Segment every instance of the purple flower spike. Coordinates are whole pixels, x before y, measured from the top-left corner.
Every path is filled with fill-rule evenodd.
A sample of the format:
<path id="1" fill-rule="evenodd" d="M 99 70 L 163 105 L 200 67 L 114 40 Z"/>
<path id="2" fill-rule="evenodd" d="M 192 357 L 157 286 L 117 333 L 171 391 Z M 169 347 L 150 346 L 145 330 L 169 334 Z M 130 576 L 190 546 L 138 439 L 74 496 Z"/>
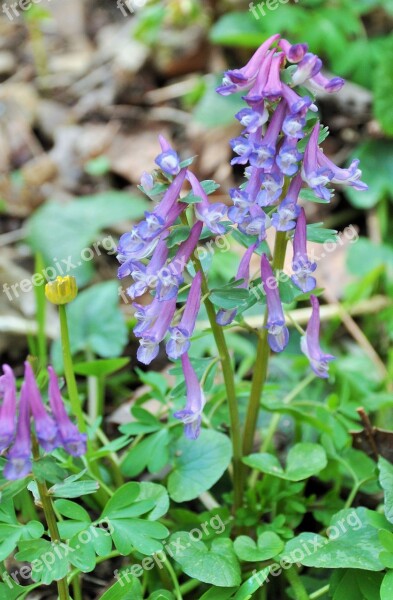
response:
<path id="1" fill-rule="evenodd" d="M 266 230 L 270 225 L 270 219 L 262 209 L 256 204 L 252 204 L 250 207 L 249 214 L 242 222 L 239 226 L 239 230 L 247 235 L 254 236 L 258 236 L 259 242 L 263 241 L 266 237 Z"/>
<path id="2" fill-rule="evenodd" d="M 364 191 L 368 189 L 368 185 L 360 180 L 362 172 L 358 167 L 360 161 L 358 159 L 354 159 L 348 169 L 342 169 L 338 167 L 320 150 L 318 154 L 318 162 L 320 166 L 329 169 L 333 174 L 333 178 L 331 179 L 331 183 L 347 186 L 350 186 L 359 191 Z"/>
<path id="3" fill-rule="evenodd" d="M 227 215 L 227 206 L 222 203 L 210 203 L 206 194 L 201 184 L 192 172 L 188 171 L 187 176 L 192 188 L 194 195 L 200 197 L 202 202 L 195 204 L 195 213 L 198 219 L 211 231 L 216 234 L 221 235 L 225 233 L 225 227 L 219 222 Z"/>
<path id="4" fill-rule="evenodd" d="M 308 49 L 308 44 L 299 44 L 291 45 L 286 39 L 281 39 L 278 44 L 278 45 L 284 52 L 288 60 L 293 63 L 299 63 L 304 57 Z"/>
<path id="5" fill-rule="evenodd" d="M 284 182 L 284 175 L 275 163 L 269 173 L 263 174 L 261 182 L 261 189 L 256 199 L 257 204 L 262 207 L 269 206 L 275 203 L 280 198 Z"/>
<path id="6" fill-rule="evenodd" d="M 268 342 L 271 349 L 275 352 L 280 352 L 284 350 L 288 343 L 289 339 L 289 331 L 285 324 L 285 319 L 279 294 L 277 281 L 273 274 L 273 271 L 265 254 L 263 253 L 261 263 L 261 274 L 263 287 L 266 297 L 268 319 L 267 317 L 266 328 L 268 331 Z"/>
<path id="7" fill-rule="evenodd" d="M 3 365 L 3 373 L 5 374 L 0 377 L 0 397 L 4 398 L 0 411 L 0 451 L 7 449 L 11 444 L 14 438 L 15 433 L 16 413 L 16 387 L 15 378 L 12 369 L 7 365 Z"/>
<path id="8" fill-rule="evenodd" d="M 327 78 L 320 73 L 318 73 L 310 79 L 309 84 L 312 89 L 316 91 L 331 93 L 335 93 L 341 90 L 345 84 L 345 80 L 339 77 L 335 77 L 331 79 Z"/>
<path id="9" fill-rule="evenodd" d="M 328 378 L 328 374 L 329 362 L 335 359 L 335 357 L 331 355 L 323 353 L 320 347 L 319 339 L 320 327 L 319 303 L 316 297 L 312 295 L 310 298 L 312 306 L 312 314 L 307 327 L 306 333 L 301 340 L 301 350 L 306 355 L 310 362 L 310 366 L 317 376 L 323 378 Z"/>
<path id="10" fill-rule="evenodd" d="M 165 302 L 161 302 L 159 314 L 151 327 L 142 333 L 140 341 L 140 346 L 137 353 L 137 357 L 140 362 L 147 365 L 150 364 L 153 359 L 157 357 L 159 350 L 159 345 L 167 333 L 175 313 L 176 307 L 176 296 Z"/>
<path id="11" fill-rule="evenodd" d="M 238 270 L 236 276 L 235 280 L 244 280 L 236 289 L 247 289 L 249 285 L 250 275 L 250 262 L 253 254 L 258 244 L 256 243 L 249 247 L 242 258 L 240 262 Z M 231 309 L 220 309 L 217 314 L 217 323 L 223 326 L 231 324 L 236 316 L 237 312 L 237 309 L 229 310 Z"/>
<path id="12" fill-rule="evenodd" d="M 318 163 L 318 158 L 319 150 L 318 141 L 320 126 L 318 121 L 312 132 L 305 151 L 302 169 L 302 175 L 303 179 L 319 198 L 329 201 L 331 197 L 331 191 L 325 187 L 332 179 L 334 175 L 331 169 L 326 167 L 320 167 Z"/>
<path id="13" fill-rule="evenodd" d="M 249 213 L 250 208 L 252 201 L 247 191 L 235 188 L 234 188 L 229 191 L 233 204 L 233 206 L 229 208 L 228 213 L 228 217 L 232 222 L 237 224 L 242 223 Z"/>
<path id="14" fill-rule="evenodd" d="M 322 67 L 322 62 L 317 55 L 311 53 L 307 53 L 298 65 L 296 70 L 292 76 L 292 81 L 295 86 L 300 85 L 312 77 L 315 77 L 320 71 Z"/>
<path id="15" fill-rule="evenodd" d="M 160 144 L 162 149 L 162 153 L 157 157 L 155 161 L 156 163 L 164 173 L 174 176 L 180 172 L 180 160 L 177 152 L 173 149 L 169 143 L 164 137 L 160 135 L 159 138 Z"/>
<path id="16" fill-rule="evenodd" d="M 233 158 L 231 161 L 231 165 L 240 164 L 246 164 L 249 160 L 249 158 L 253 150 L 252 138 L 248 138 L 241 136 L 230 140 L 230 144 L 232 148 L 234 153 L 238 154 L 238 157 Z"/>
<path id="17" fill-rule="evenodd" d="M 291 278 L 295 285 L 305 293 L 313 290 L 316 286 L 316 280 L 311 274 L 316 270 L 317 264 L 309 261 L 307 253 L 307 242 L 306 219 L 304 210 L 302 207 L 297 223 L 293 242 L 294 252 L 292 266 L 294 274 Z"/>
<path id="18" fill-rule="evenodd" d="M 141 181 L 140 184 L 144 191 L 146 193 L 150 192 L 154 187 L 154 180 L 153 176 L 149 173 L 145 172 L 144 171 L 141 177 Z"/>
<path id="19" fill-rule="evenodd" d="M 297 149 L 297 141 L 296 137 L 291 137 L 286 139 L 280 149 L 278 154 L 276 158 L 276 162 L 282 172 L 287 176 L 291 177 L 297 172 L 298 168 L 298 163 L 301 159 L 302 155 Z"/>
<path id="20" fill-rule="evenodd" d="M 288 231 L 294 228 L 296 224 L 296 220 L 300 213 L 300 208 L 297 204 L 298 199 L 302 185 L 302 179 L 300 175 L 297 175 L 291 182 L 287 195 L 278 208 L 277 212 L 272 215 L 272 225 L 279 231 Z"/>
<path id="21" fill-rule="evenodd" d="M 304 116 L 308 109 L 312 110 L 313 112 L 317 112 L 317 108 L 315 104 L 313 104 L 311 98 L 308 96 L 301 97 L 291 88 L 284 83 L 282 86 L 282 94 L 284 98 L 287 103 L 289 111 L 292 116 L 298 115 L 300 116 Z"/>
<path id="22" fill-rule="evenodd" d="M 201 294 L 202 274 L 198 271 L 192 283 L 184 312 L 178 325 L 170 329 L 171 338 L 168 342 L 166 348 L 167 354 L 171 359 L 176 360 L 186 352 L 188 352 L 190 345 L 190 339 L 194 330 L 198 313 L 200 308 L 201 300 Z"/>
<path id="23" fill-rule="evenodd" d="M 28 385 L 24 382 L 21 389 L 19 408 L 19 415 L 15 440 L 14 444 L 7 454 L 7 462 L 4 468 L 4 477 L 9 480 L 16 480 L 25 478 L 32 470 L 31 449 L 30 419 L 29 400 L 29 394 Z"/>
<path id="24" fill-rule="evenodd" d="M 242 98 L 248 103 L 249 107 L 250 106 L 257 110 L 260 105 L 264 102 L 265 96 L 265 91 L 274 55 L 274 50 L 267 53 L 265 58 L 261 66 L 254 84 L 247 95 Z"/>
<path id="25" fill-rule="evenodd" d="M 26 360 L 25 365 L 25 377 L 24 381 L 29 398 L 30 406 L 34 421 L 35 429 L 38 441 L 41 447 L 47 452 L 51 452 L 60 445 L 58 437 L 58 429 L 55 422 L 47 413 L 38 388 L 31 365 Z"/>
<path id="26" fill-rule="evenodd" d="M 257 76 L 268 50 L 273 43 L 280 38 L 280 34 L 275 34 L 269 38 L 262 44 L 243 68 L 234 70 L 227 71 L 224 75 L 223 84 L 216 89 L 217 93 L 226 96 L 240 91 L 249 89 L 253 84 Z"/>
<path id="27" fill-rule="evenodd" d="M 61 444 L 68 454 L 77 457 L 84 455 L 86 451 L 87 435 L 80 432 L 74 423 L 68 417 L 61 395 L 57 377 L 52 367 L 50 365 L 48 368 L 50 380 L 49 383 L 49 397 L 50 405 L 58 427 Z"/>
<path id="28" fill-rule="evenodd" d="M 184 433 L 187 438 L 193 440 L 197 439 L 200 433 L 201 421 L 202 412 L 205 404 L 205 398 L 196 374 L 191 364 L 188 354 L 186 353 L 181 356 L 183 372 L 187 390 L 186 395 L 187 399 L 185 408 L 174 413 L 174 417 L 182 421 L 185 426 Z"/>

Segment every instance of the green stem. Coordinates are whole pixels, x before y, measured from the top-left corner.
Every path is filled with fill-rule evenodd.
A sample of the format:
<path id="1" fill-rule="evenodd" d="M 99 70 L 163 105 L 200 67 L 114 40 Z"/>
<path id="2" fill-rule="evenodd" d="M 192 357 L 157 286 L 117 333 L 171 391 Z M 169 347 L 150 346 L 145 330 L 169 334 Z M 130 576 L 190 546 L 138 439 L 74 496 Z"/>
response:
<path id="1" fill-rule="evenodd" d="M 72 585 L 73 593 L 73 600 L 83 600 L 83 597 L 81 588 L 80 577 L 78 576 L 73 579 Z"/>
<path id="2" fill-rule="evenodd" d="M 60 543 L 61 541 L 53 505 L 45 481 L 41 482 L 36 478 L 36 482 L 43 510 L 52 543 Z M 70 600 L 67 578 L 63 578 L 57 582 L 59 600 Z M 33 441 L 33 453 L 35 460 L 39 460 L 39 452 L 37 443 Z"/>
<path id="3" fill-rule="evenodd" d="M 291 568 L 283 572 L 292 589 L 296 600 L 310 600 L 309 596 L 297 571 L 295 567 L 291 567 Z"/>
<path id="4" fill-rule="evenodd" d="M 174 569 L 173 568 L 167 557 L 164 563 L 163 563 L 170 576 L 173 583 L 174 588 L 173 590 L 177 599 L 178 600 L 183 600 L 183 598 L 178 579 Z"/>
<path id="5" fill-rule="evenodd" d="M 37 331 L 38 356 L 39 360 L 39 364 L 41 368 L 45 368 L 47 363 L 47 356 L 46 333 L 45 329 L 46 317 L 45 281 L 43 279 L 41 284 L 35 286 L 36 311 Z M 41 253 L 37 253 L 35 259 L 35 272 L 40 275 L 45 266 Z"/>
<path id="6" fill-rule="evenodd" d="M 63 356 L 64 368 L 68 392 L 72 410 L 77 420 L 79 430 L 82 432 L 86 432 L 86 426 L 81 405 L 74 373 L 72 359 L 66 310 L 65 305 L 60 305 L 59 310 Z"/>
<path id="7" fill-rule="evenodd" d="M 329 584 L 325 586 L 314 592 L 309 596 L 310 600 L 316 600 L 328 593 L 330 588 L 330 586 Z"/>
<path id="8" fill-rule="evenodd" d="M 256 358 L 256 363 L 253 377 L 249 404 L 245 424 L 243 438 L 243 454 L 247 455 L 252 452 L 255 434 L 260 407 L 260 402 L 267 376 L 268 364 L 270 353 L 268 342 L 268 332 L 264 326 L 259 335 Z M 283 269 L 287 244 L 286 232 L 277 232 L 273 257 L 273 270 Z M 264 325 L 266 324 L 267 318 L 267 309 L 265 313 Z"/>
<path id="9" fill-rule="evenodd" d="M 190 592 L 197 588 L 201 585 L 200 581 L 195 579 L 191 579 L 180 586 L 180 590 L 183 596 L 188 594 Z"/>
<path id="10" fill-rule="evenodd" d="M 233 452 L 233 471 L 234 493 L 234 510 L 242 506 L 243 498 L 242 467 L 242 446 L 240 420 L 236 392 L 235 382 L 231 359 L 223 330 L 221 326 L 217 324 L 216 317 L 216 312 L 213 305 L 207 296 L 204 301 L 208 317 L 219 355 L 226 389 L 230 420 L 230 429 Z M 200 260 L 195 256 L 194 259 L 197 269 L 202 275 L 202 287 L 203 295 L 208 295 L 209 291 L 207 283 Z"/>

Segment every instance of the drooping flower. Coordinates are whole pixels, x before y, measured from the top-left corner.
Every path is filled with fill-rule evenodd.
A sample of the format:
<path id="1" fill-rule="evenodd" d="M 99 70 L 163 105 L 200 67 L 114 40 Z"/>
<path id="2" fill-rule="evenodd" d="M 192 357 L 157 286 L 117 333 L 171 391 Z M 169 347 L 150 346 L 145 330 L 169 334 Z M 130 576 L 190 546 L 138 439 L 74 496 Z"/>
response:
<path id="1" fill-rule="evenodd" d="M 276 212 L 272 216 L 272 225 L 279 231 L 288 231 L 294 228 L 296 224 L 296 220 L 300 213 L 300 208 L 297 203 L 302 185 L 302 179 L 300 175 L 297 175 L 291 182 L 286 196 L 279 206 Z"/>
<path id="2" fill-rule="evenodd" d="M 289 331 L 285 324 L 285 319 L 279 294 L 277 281 L 267 258 L 263 253 L 261 263 L 261 273 L 263 288 L 266 296 L 267 314 L 266 328 L 268 332 L 268 342 L 271 349 L 275 352 L 282 352 L 287 345 L 289 340 Z"/>
<path id="3" fill-rule="evenodd" d="M 345 83 L 345 80 L 339 77 L 335 77 L 331 79 L 327 78 L 320 73 L 318 73 L 311 78 L 308 83 L 313 90 L 318 91 L 323 91 L 329 93 L 335 93 L 341 90 Z"/>
<path id="4" fill-rule="evenodd" d="M 288 60 L 293 63 L 299 63 L 304 57 L 307 52 L 308 48 L 308 44 L 298 44 L 292 45 L 288 40 L 284 39 L 280 39 L 278 45 L 284 52 Z"/>
<path id="5" fill-rule="evenodd" d="M 310 366 L 317 376 L 323 378 L 327 378 L 328 374 L 329 362 L 335 359 L 333 355 L 323 353 L 320 347 L 319 337 L 320 331 L 320 324 L 319 303 L 317 298 L 313 294 L 310 298 L 312 306 L 312 314 L 307 327 L 306 333 L 301 340 L 301 350 L 306 355 L 310 362 Z"/>
<path id="6" fill-rule="evenodd" d="M 40 445 L 45 451 L 50 452 L 59 446 L 58 429 L 56 424 L 46 411 L 46 409 L 43 403 L 40 392 L 37 385 L 31 365 L 26 360 L 25 365 L 25 376 L 24 381 L 29 398 L 30 409 L 33 416 L 36 435 Z"/>
<path id="7" fill-rule="evenodd" d="M 146 265 L 140 262 L 132 262 L 124 263 L 119 269 L 118 277 L 123 277 L 129 275 L 133 278 L 134 282 L 127 290 L 128 295 L 134 300 L 147 292 L 156 288 L 161 268 L 164 266 L 167 260 L 169 251 L 164 238 L 158 243 L 148 264 Z"/>
<path id="8" fill-rule="evenodd" d="M 184 353 L 181 358 L 184 377 L 186 385 L 186 405 L 184 409 L 174 413 L 174 417 L 182 421 L 185 425 L 184 432 L 187 438 L 194 440 L 199 437 L 202 417 L 202 413 L 205 403 L 205 398 L 197 376 L 187 353 Z"/>
<path id="9" fill-rule="evenodd" d="M 298 218 L 293 241 L 293 246 L 294 250 L 292 266 L 294 273 L 291 278 L 294 283 L 304 292 L 311 292 L 316 286 L 316 279 L 311 275 L 316 269 L 317 265 L 308 259 L 307 250 L 307 242 L 306 219 L 303 207 Z"/>
<path id="10" fill-rule="evenodd" d="M 276 157 L 276 162 L 282 172 L 287 176 L 292 177 L 298 170 L 298 164 L 301 158 L 302 158 L 302 154 L 297 150 L 297 141 L 298 141 L 296 137 L 287 137 L 284 141 Z"/>
<path id="11" fill-rule="evenodd" d="M 202 273 L 198 272 L 193 280 L 183 314 L 180 322 L 169 330 L 171 337 L 167 344 L 166 349 L 168 357 L 174 360 L 179 358 L 190 349 L 190 339 L 194 331 L 197 317 L 200 308 L 201 300 Z"/>
<path id="12" fill-rule="evenodd" d="M 181 243 L 174 257 L 167 266 L 162 268 L 159 273 L 156 289 L 156 296 L 161 301 L 166 301 L 176 297 L 180 286 L 183 280 L 183 272 L 189 260 L 196 248 L 202 231 L 203 223 L 199 221 L 192 226 L 188 239 Z"/>
<path id="13" fill-rule="evenodd" d="M 320 71 L 322 67 L 322 62 L 319 57 L 314 54 L 310 53 L 306 53 L 302 60 L 298 64 L 297 68 L 292 75 L 292 82 L 295 86 L 302 84 L 311 78 L 316 76 Z"/>
<path id="14" fill-rule="evenodd" d="M 0 410 L 0 451 L 2 451 L 9 447 L 13 440 L 15 434 L 16 412 L 16 384 L 14 375 L 12 369 L 7 365 L 3 365 L 3 374 L 0 378 L 0 396 L 3 400 Z"/>
<path id="15" fill-rule="evenodd" d="M 70 419 L 67 414 L 61 395 L 57 377 L 52 367 L 48 366 L 49 376 L 49 398 L 51 409 L 57 424 L 60 442 L 68 454 L 77 457 L 84 455 L 86 451 L 87 435 L 80 432 L 76 425 Z"/>
<path id="16" fill-rule="evenodd" d="M 318 152 L 319 150 L 318 141 L 320 126 L 318 121 L 312 132 L 305 151 L 302 169 L 302 175 L 303 179 L 319 198 L 329 201 L 331 197 L 331 191 L 325 187 L 333 179 L 333 173 L 330 168 L 322 167 L 318 164 Z"/>
<path id="17" fill-rule="evenodd" d="M 194 195 L 200 198 L 201 202 L 195 204 L 195 212 L 198 219 L 203 222 L 206 227 L 212 232 L 220 235 L 225 233 L 225 228 L 220 221 L 226 216 L 227 210 L 226 204 L 220 203 L 210 203 L 206 194 L 200 182 L 191 171 L 188 171 L 187 176 L 192 188 Z"/>
<path id="18" fill-rule="evenodd" d="M 159 141 L 161 146 L 162 152 L 155 160 L 156 163 L 164 173 L 174 176 L 180 172 L 180 161 L 179 157 L 177 153 L 171 146 L 167 140 L 160 134 Z"/>
<path id="19" fill-rule="evenodd" d="M 144 364 L 148 365 L 157 357 L 159 350 L 159 344 L 164 340 L 174 316 L 176 308 L 176 295 L 170 299 L 164 302 L 160 302 L 159 312 L 155 320 L 151 326 L 140 334 L 140 346 L 137 352 L 137 359 Z"/>
<path id="20" fill-rule="evenodd" d="M 19 414 L 15 439 L 14 443 L 7 455 L 7 461 L 3 473 L 5 478 L 9 480 L 15 480 L 22 479 L 28 475 L 32 470 L 32 463 L 31 454 L 32 450 L 30 426 L 29 392 L 27 382 L 23 382 L 20 395 L 19 410 Z"/>
<path id="21" fill-rule="evenodd" d="M 259 243 L 255 243 L 248 248 L 242 258 L 239 265 L 235 280 L 238 281 L 243 280 L 236 289 L 247 289 L 249 285 L 250 277 L 250 262 L 253 254 Z M 218 312 L 216 317 L 217 323 L 223 326 L 228 325 L 232 323 L 238 311 L 237 309 L 220 309 Z"/>
<path id="22" fill-rule="evenodd" d="M 257 50 L 246 65 L 242 68 L 225 72 L 222 85 L 218 87 L 216 91 L 220 94 L 226 96 L 241 91 L 249 89 L 253 84 L 257 76 L 267 52 L 271 45 L 280 38 L 280 34 L 275 34 L 267 39 Z"/>

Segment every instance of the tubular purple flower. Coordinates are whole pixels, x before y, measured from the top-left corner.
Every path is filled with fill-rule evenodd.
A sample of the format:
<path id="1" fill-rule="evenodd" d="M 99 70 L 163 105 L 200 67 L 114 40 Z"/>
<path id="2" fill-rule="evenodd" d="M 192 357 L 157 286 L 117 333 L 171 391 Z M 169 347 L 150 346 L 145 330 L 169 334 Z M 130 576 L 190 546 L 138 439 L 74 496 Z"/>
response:
<path id="1" fill-rule="evenodd" d="M 249 160 L 251 165 L 260 168 L 268 170 L 273 166 L 276 151 L 276 147 L 285 116 L 286 108 L 285 102 L 281 101 L 275 110 L 262 142 L 259 144 L 254 144 Z"/>
<path id="2" fill-rule="evenodd" d="M 194 331 L 197 317 L 199 312 L 201 301 L 201 295 L 202 275 L 199 271 L 193 280 L 183 314 L 179 324 L 169 329 L 171 337 L 167 344 L 166 349 L 168 357 L 174 360 L 177 359 L 190 349 L 190 339 Z"/>
<path id="3" fill-rule="evenodd" d="M 30 407 L 34 420 L 35 430 L 39 444 L 47 452 L 51 452 L 60 445 L 58 434 L 58 429 L 55 422 L 48 414 L 42 400 L 41 395 L 37 386 L 33 371 L 31 366 L 26 360 L 25 365 L 25 374 L 24 381 L 29 399 Z"/>
<path id="4" fill-rule="evenodd" d="M 144 171 L 141 177 L 141 181 L 140 184 L 144 191 L 146 193 L 151 192 L 154 187 L 154 179 L 152 175 L 151 174 Z"/>
<path id="5" fill-rule="evenodd" d="M 228 217 L 232 222 L 237 224 L 242 223 L 249 213 L 251 202 L 250 196 L 247 190 L 243 190 L 236 188 L 234 188 L 229 191 L 233 204 L 228 210 Z"/>
<path id="6" fill-rule="evenodd" d="M 345 84 L 345 80 L 339 77 L 335 77 L 331 79 L 327 78 L 320 73 L 318 73 L 310 79 L 308 83 L 311 88 L 316 91 L 331 93 L 335 93 L 341 90 Z"/>
<path id="7" fill-rule="evenodd" d="M 269 102 L 274 102 L 280 99 L 282 95 L 282 83 L 280 77 L 280 71 L 283 64 L 285 58 L 283 53 L 274 54 L 271 64 L 266 84 L 264 88 L 263 95 Z"/>
<path id="8" fill-rule="evenodd" d="M 58 427 L 59 435 L 61 444 L 68 454 L 77 457 L 84 455 L 86 453 L 87 435 L 80 432 L 74 423 L 69 419 L 62 399 L 57 377 L 52 367 L 48 366 L 49 376 L 49 399 L 51 408 Z"/>
<path id="9" fill-rule="evenodd" d="M 306 120 L 302 113 L 293 115 L 289 114 L 285 117 L 282 129 L 286 136 L 293 138 L 302 139 L 305 135 L 303 130 L 306 124 Z"/>
<path id="10" fill-rule="evenodd" d="M 174 417 L 182 421 L 185 426 L 184 433 L 187 438 L 193 440 L 197 439 L 200 433 L 202 414 L 203 409 L 206 401 L 199 381 L 190 361 L 188 354 L 184 353 L 181 358 L 184 377 L 186 384 L 186 405 L 184 409 L 174 413 Z"/>
<path id="11" fill-rule="evenodd" d="M 308 95 L 303 97 L 298 95 L 295 91 L 286 84 L 282 84 L 282 95 L 286 102 L 288 106 L 289 111 L 292 116 L 301 115 L 299 116 L 304 116 L 308 109 L 316 113 L 318 110 L 315 104 L 313 104 L 311 99 Z"/>
<path id="12" fill-rule="evenodd" d="M 181 243 L 175 256 L 168 265 L 160 270 L 156 288 L 156 296 L 161 301 L 166 301 L 171 299 L 177 295 L 179 287 L 183 280 L 183 272 L 190 258 L 197 246 L 203 226 L 203 222 L 199 221 L 192 226 L 189 238 L 185 241 Z"/>
<path id="13" fill-rule="evenodd" d="M 342 169 L 338 167 L 329 159 L 328 159 L 321 149 L 318 153 L 318 163 L 322 168 L 324 167 L 330 170 L 333 174 L 333 178 L 331 179 L 331 183 L 347 186 L 350 186 L 359 191 L 364 191 L 368 189 L 368 185 L 360 180 L 362 172 L 358 167 L 360 161 L 358 159 L 354 159 L 348 169 Z"/>
<path id="14" fill-rule="evenodd" d="M 291 177 L 297 172 L 298 168 L 298 163 L 301 159 L 303 155 L 297 150 L 297 139 L 294 137 L 290 137 L 285 139 L 276 157 L 276 162 L 282 172 L 287 176 Z"/>
<path id="15" fill-rule="evenodd" d="M 245 108 L 238 112 L 235 116 L 239 121 L 245 128 L 244 133 L 254 133 L 260 129 L 268 120 L 269 114 L 263 102 L 261 104 L 256 106 L 253 108 Z"/>
<path id="16" fill-rule="evenodd" d="M 329 362 L 335 359 L 335 357 L 331 355 L 323 353 L 320 347 L 319 339 L 320 327 L 319 303 L 316 297 L 312 295 L 310 298 L 312 306 L 312 314 L 307 327 L 306 333 L 301 340 L 301 350 L 306 355 L 310 362 L 310 366 L 317 376 L 323 378 L 327 378 L 328 374 Z"/>
<path id="17" fill-rule="evenodd" d="M 240 136 L 229 141 L 234 153 L 238 154 L 238 157 L 233 158 L 231 161 L 231 165 L 240 164 L 247 164 L 248 161 L 253 150 L 253 138 L 247 138 L 243 136 Z"/>
<path id="18" fill-rule="evenodd" d="M 3 365 L 3 373 L 5 374 L 0 377 L 0 396 L 3 400 L 0 410 L 0 452 L 8 448 L 12 442 L 15 436 L 16 414 L 16 384 L 14 375 L 12 369 L 7 365 Z"/>
<path id="19" fill-rule="evenodd" d="M 301 85 L 312 77 L 315 77 L 320 71 L 322 67 L 322 62 L 320 58 L 314 54 L 310 53 L 307 53 L 298 65 L 296 70 L 292 76 L 292 83 L 296 86 Z"/>
<path id="20" fill-rule="evenodd" d="M 26 382 L 24 382 L 21 389 L 19 407 L 19 413 L 15 441 L 7 456 L 7 462 L 4 468 L 3 474 L 6 479 L 11 480 L 16 480 L 25 478 L 32 470 L 31 447 L 30 419 L 29 400 L 29 393 Z"/>
<path id="21" fill-rule="evenodd" d="M 156 163 L 164 173 L 174 176 L 180 172 L 180 160 L 178 154 L 164 137 L 160 134 L 159 141 L 161 146 L 162 152 L 155 160 Z"/>
<path id="22" fill-rule="evenodd" d="M 261 180 L 261 189 L 257 196 L 256 201 L 257 204 L 262 207 L 269 206 L 275 203 L 281 195 L 284 182 L 284 178 L 283 174 L 277 165 L 275 163 L 269 173 L 263 173 Z"/>
<path id="23" fill-rule="evenodd" d="M 136 309 L 135 316 L 138 322 L 134 329 L 134 333 L 137 338 L 143 335 L 143 333 L 152 327 L 157 319 L 161 311 L 162 307 L 161 303 L 156 296 L 150 304 L 145 306 L 135 303 L 133 305 Z"/>
<path id="24" fill-rule="evenodd" d="M 242 98 L 252 107 L 256 110 L 261 104 L 264 100 L 265 96 L 265 91 L 274 55 L 274 50 L 267 53 L 265 58 L 261 65 L 256 79 L 254 84 L 246 96 Z"/>
<path id="25" fill-rule="evenodd" d="M 302 168 L 302 178 L 314 191 L 317 196 L 327 201 L 329 201 L 331 197 L 331 191 L 325 187 L 332 179 L 334 175 L 330 168 L 322 167 L 318 164 L 318 157 L 319 149 L 318 142 L 320 126 L 318 121 L 312 132 L 305 150 L 304 158 Z"/>
<path id="26" fill-rule="evenodd" d="M 248 248 L 242 258 L 239 265 L 235 280 L 243 280 L 241 284 L 236 289 L 247 289 L 249 285 L 250 277 L 250 262 L 253 254 L 259 243 L 255 243 Z M 231 324 L 236 316 L 237 312 L 237 309 L 220 309 L 217 314 L 217 323 L 223 326 Z"/>
<path id="27" fill-rule="evenodd" d="M 303 208 L 302 208 L 299 215 L 293 241 L 293 246 L 294 252 L 292 266 L 294 274 L 291 278 L 295 285 L 305 293 L 312 291 L 316 286 L 316 279 L 310 274 L 315 271 L 317 267 L 316 263 L 309 261 L 307 253 L 307 241 L 306 216 Z"/>
<path id="28" fill-rule="evenodd" d="M 227 210 L 227 206 L 222 203 L 210 203 L 206 194 L 201 184 L 194 174 L 190 171 L 188 171 L 187 176 L 189 182 L 190 182 L 194 195 L 201 198 L 201 202 L 195 204 L 195 213 L 198 219 L 203 222 L 206 227 L 212 232 L 220 235 L 225 233 L 225 227 L 219 222 L 226 216 Z"/>
<path id="29" fill-rule="evenodd" d="M 297 44 L 293 45 L 285 39 L 281 39 L 278 43 L 278 45 L 284 52 L 288 60 L 293 63 L 299 63 L 304 57 L 307 52 L 308 48 L 308 44 Z"/>
<path id="30" fill-rule="evenodd" d="M 238 229 L 247 235 L 254 236 L 258 236 L 258 240 L 259 242 L 263 241 L 266 237 L 266 230 L 269 225 L 270 227 L 270 219 L 262 209 L 256 204 L 251 204 L 248 215 L 239 225 Z"/>
<path id="31" fill-rule="evenodd" d="M 288 231 L 294 228 L 296 224 L 296 220 L 300 213 L 300 208 L 297 204 L 298 199 L 303 182 L 301 176 L 297 175 L 291 182 L 286 196 L 279 206 L 277 212 L 272 215 L 272 225 L 279 231 Z"/>
<path id="32" fill-rule="evenodd" d="M 268 50 L 273 43 L 280 38 L 280 34 L 275 34 L 269 38 L 262 44 L 243 68 L 234 70 L 227 71 L 224 75 L 222 85 L 217 88 L 217 93 L 226 96 L 240 91 L 249 89 L 254 82 L 257 76 Z"/>
<path id="33" fill-rule="evenodd" d="M 148 266 L 138 262 L 133 262 L 129 269 L 129 273 L 134 280 L 134 282 L 127 290 L 128 295 L 134 300 L 136 298 L 141 296 L 148 291 L 156 288 L 160 271 L 166 262 L 169 250 L 168 249 L 165 240 L 161 240 L 156 247 Z"/>
<path id="34" fill-rule="evenodd" d="M 263 254 L 261 261 L 261 273 L 263 288 L 266 296 L 267 310 L 267 321 L 265 326 L 268 331 L 268 342 L 271 349 L 275 352 L 280 352 L 284 350 L 288 343 L 289 339 L 289 331 L 285 324 L 285 319 L 279 294 L 277 281 L 273 274 L 273 271 L 265 254 Z"/>
<path id="35" fill-rule="evenodd" d="M 147 365 L 158 355 L 160 342 L 162 341 L 167 333 L 175 313 L 176 307 L 176 297 L 174 297 L 165 302 L 161 302 L 160 312 L 152 326 L 141 334 L 140 345 L 137 353 L 137 357 L 140 362 Z"/>

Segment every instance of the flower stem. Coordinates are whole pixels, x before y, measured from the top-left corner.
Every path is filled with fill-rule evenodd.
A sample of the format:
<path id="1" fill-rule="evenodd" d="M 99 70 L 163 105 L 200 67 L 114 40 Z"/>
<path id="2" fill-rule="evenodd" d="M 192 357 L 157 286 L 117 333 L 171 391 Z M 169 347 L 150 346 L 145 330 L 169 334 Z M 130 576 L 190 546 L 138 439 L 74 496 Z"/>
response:
<path id="1" fill-rule="evenodd" d="M 202 287 L 203 295 L 206 295 L 204 302 L 211 328 L 218 350 L 226 389 L 230 420 L 230 428 L 233 451 L 233 471 L 234 493 L 234 510 L 242 506 L 243 496 L 242 469 L 242 445 L 239 413 L 236 392 L 233 368 L 232 369 L 231 359 L 223 330 L 221 326 L 216 322 L 216 312 L 214 307 L 208 297 L 209 291 L 206 279 L 201 263 L 197 256 L 194 256 L 194 261 L 197 269 L 202 275 Z"/>
<path id="2" fill-rule="evenodd" d="M 63 356 L 64 369 L 68 392 L 72 410 L 77 420 L 79 430 L 83 433 L 86 432 L 86 426 L 81 405 L 74 373 L 72 359 L 66 310 L 65 305 L 60 305 L 59 308 L 60 323 L 61 329 L 61 337 Z"/>
<path id="3" fill-rule="evenodd" d="M 244 429 L 243 442 L 243 454 L 247 455 L 251 453 L 253 445 L 260 407 L 260 402 L 267 376 L 268 366 L 268 362 L 270 354 L 268 343 L 268 333 L 265 327 L 259 333 L 255 368 L 252 383 L 250 398 Z M 277 232 L 275 243 L 273 258 L 273 270 L 282 269 L 284 265 L 287 243 L 286 232 Z M 266 324 L 267 316 L 267 309 L 265 315 L 264 324 Z"/>
<path id="4" fill-rule="evenodd" d="M 296 569 L 297 568 L 293 566 L 284 572 L 286 578 L 292 589 L 294 596 L 296 600 L 311 600 Z"/>
<path id="5" fill-rule="evenodd" d="M 36 482 L 42 506 L 52 543 L 60 543 L 61 541 L 56 518 L 51 498 L 48 491 L 45 481 L 39 481 L 36 477 Z M 57 581 L 59 600 L 69 600 L 69 590 L 67 580 L 67 578 L 63 578 Z M 33 453 L 35 460 L 39 459 L 38 444 L 33 440 Z"/>

